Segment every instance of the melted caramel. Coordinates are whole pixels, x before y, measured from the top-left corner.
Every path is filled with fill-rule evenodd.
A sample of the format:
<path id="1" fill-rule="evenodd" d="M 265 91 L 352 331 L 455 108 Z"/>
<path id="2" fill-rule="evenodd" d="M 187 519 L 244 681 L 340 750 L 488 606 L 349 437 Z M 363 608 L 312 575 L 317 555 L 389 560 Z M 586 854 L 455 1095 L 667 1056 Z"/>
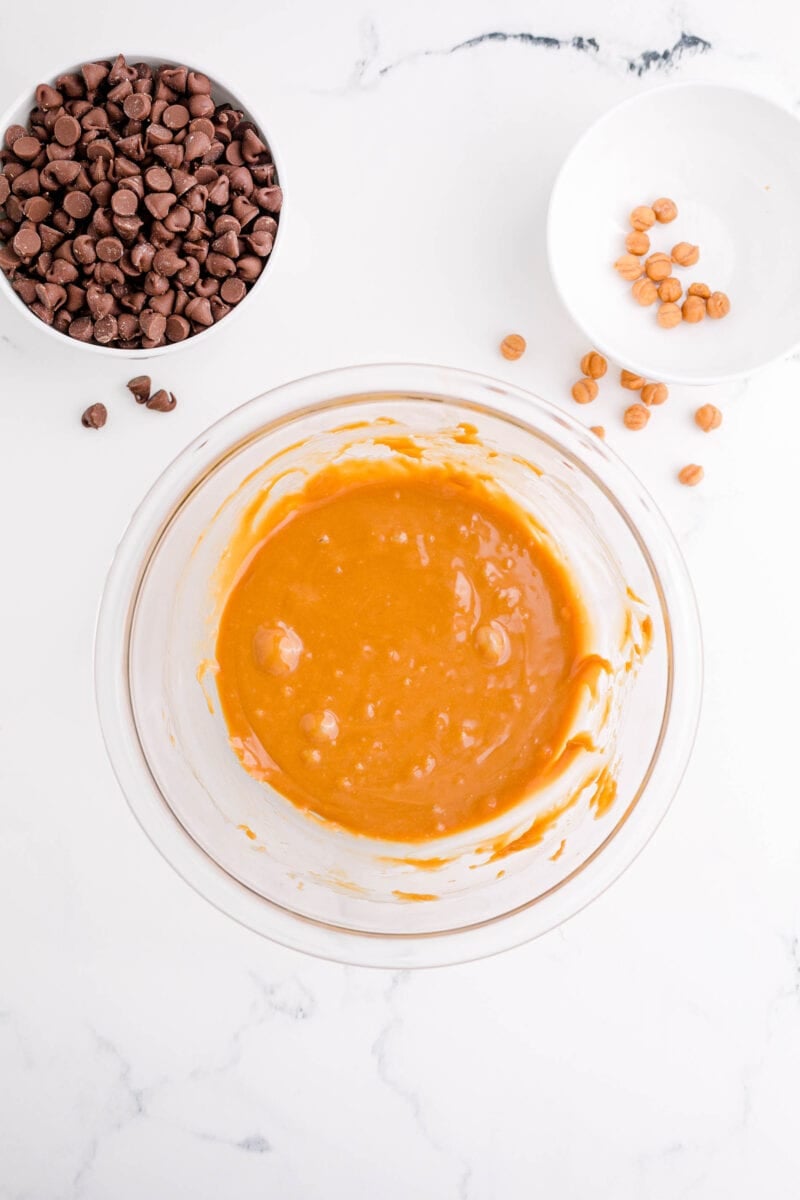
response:
<path id="1" fill-rule="evenodd" d="M 586 620 L 571 578 L 532 520 L 486 479 L 452 468 L 422 465 L 411 452 L 397 462 L 357 462 L 329 468 L 310 478 L 303 491 L 274 505 L 243 558 L 221 616 L 216 647 L 218 694 L 232 745 L 245 769 L 306 811 L 360 835 L 416 843 L 473 827 L 509 809 L 564 768 L 585 745 L 569 735 L 581 698 L 607 664 L 586 655 Z"/>

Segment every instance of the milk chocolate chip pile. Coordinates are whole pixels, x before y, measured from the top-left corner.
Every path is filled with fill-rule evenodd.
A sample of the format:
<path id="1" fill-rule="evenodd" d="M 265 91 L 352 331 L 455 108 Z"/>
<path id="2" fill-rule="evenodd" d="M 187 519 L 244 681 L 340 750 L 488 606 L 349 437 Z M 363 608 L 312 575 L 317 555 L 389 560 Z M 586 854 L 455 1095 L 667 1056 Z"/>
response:
<path id="1" fill-rule="evenodd" d="M 225 317 L 258 278 L 274 244 L 282 198 L 270 152 L 253 123 L 229 104 L 215 104 L 209 78 L 184 66 L 131 64 L 121 54 L 113 61 L 93 62 L 36 89 L 36 107 L 31 111 L 27 129 L 18 124 L 7 129 L 0 155 L 0 266 L 23 301 L 39 319 L 78 340 L 127 349 L 150 349 L 190 337 Z"/>

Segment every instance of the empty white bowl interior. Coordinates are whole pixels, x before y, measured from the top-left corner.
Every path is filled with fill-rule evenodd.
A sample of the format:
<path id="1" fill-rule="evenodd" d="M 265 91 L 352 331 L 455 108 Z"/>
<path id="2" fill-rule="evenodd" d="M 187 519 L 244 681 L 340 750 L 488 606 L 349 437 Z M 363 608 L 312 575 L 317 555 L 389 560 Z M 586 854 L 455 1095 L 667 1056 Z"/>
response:
<path id="1" fill-rule="evenodd" d="M 198 338 L 206 339 L 221 327 L 228 328 L 235 315 L 248 301 L 268 273 L 281 239 L 283 215 L 282 209 L 273 249 L 261 273 L 242 301 L 223 319 L 202 332 L 182 341 L 151 349 L 129 350 L 81 342 L 52 328 L 33 315 L 14 290 L 4 272 L 0 271 L 0 291 L 36 328 L 63 344 L 67 343 L 80 351 L 123 358 L 143 360 L 171 354 L 191 345 Z M 203 65 L 188 63 L 190 69 L 202 72 L 211 80 L 213 98 L 216 104 L 227 103 L 244 112 L 245 117 L 253 121 L 267 144 L 276 167 L 277 181 L 284 190 L 284 175 L 269 131 L 253 108 Z M 35 88 L 42 82 L 53 84 L 61 74 L 79 72 L 84 62 L 99 61 L 101 55 L 59 68 L 31 81 L 30 87 L 0 119 L 0 141 L 8 127 L 17 123 L 28 128 L 29 113 L 35 106 Z M 180 62 L 184 64 L 183 60 L 124 52 L 128 63 L 144 62 L 153 67 Z M 109 56 L 112 60 L 119 51 L 115 51 Z"/>
<path id="2" fill-rule="evenodd" d="M 343 409 L 324 409 L 295 417 L 253 437 L 222 460 L 185 499 L 169 521 L 150 558 L 137 599 L 130 634 L 130 693 L 137 734 L 151 774 L 182 827 L 225 872 L 257 895 L 299 915 L 344 929 L 375 934 L 424 933 L 462 928 L 509 913 L 563 883 L 598 851 L 640 796 L 666 721 L 670 688 L 669 629 L 658 582 L 636 534 L 610 495 L 560 447 L 495 413 L 426 399 L 384 396 L 365 397 Z M 201 668 L 213 659 L 220 600 L 213 583 L 218 562 L 245 509 L 276 471 L 288 472 L 281 487 L 292 491 L 318 466 L 342 456 L 389 452 L 369 450 L 370 421 L 393 417 L 400 432 L 431 435 L 466 421 L 477 426 L 481 440 L 500 452 L 493 464 L 496 479 L 554 535 L 589 601 L 598 652 L 621 662 L 632 591 L 642 601 L 633 605 L 634 623 L 647 611 L 653 623 L 653 646 L 639 673 L 621 674 L 610 754 L 618 763 L 618 797 L 602 815 L 591 806 L 593 787 L 549 829 L 540 844 L 494 861 L 490 846 L 496 835 L 523 832 L 537 815 L 562 801 L 577 779 L 568 777 L 490 825 L 423 845 L 399 845 L 355 836 L 319 823 L 246 774 L 230 749 L 213 690 L 213 672 Z M 421 869 L 399 859 L 447 859 L 438 869 Z M 396 893 L 436 895 L 436 901 L 409 902 Z M 368 422 L 359 435 L 336 427 Z M 540 478 L 521 463 L 524 458 L 543 472 Z M 385 436 L 385 425 L 371 431 Z"/>
<path id="3" fill-rule="evenodd" d="M 548 237 L 551 269 L 563 301 L 591 343 L 622 364 L 652 378 L 704 384 L 742 375 L 791 351 L 800 342 L 800 292 L 796 284 L 796 267 L 800 257 L 800 122 L 775 104 L 739 89 L 703 84 L 678 84 L 640 94 L 600 118 L 581 138 L 564 164 L 551 196 Z M 680 212 L 676 220 L 649 230 L 653 250 L 669 252 L 677 241 L 689 241 L 701 247 L 698 265 L 673 271 L 685 286 L 698 280 L 729 295 L 732 307 L 727 318 L 664 330 L 655 323 L 656 305 L 641 308 L 631 296 L 631 286 L 614 271 L 613 262 L 623 253 L 631 209 L 664 196 L 674 199 Z"/>

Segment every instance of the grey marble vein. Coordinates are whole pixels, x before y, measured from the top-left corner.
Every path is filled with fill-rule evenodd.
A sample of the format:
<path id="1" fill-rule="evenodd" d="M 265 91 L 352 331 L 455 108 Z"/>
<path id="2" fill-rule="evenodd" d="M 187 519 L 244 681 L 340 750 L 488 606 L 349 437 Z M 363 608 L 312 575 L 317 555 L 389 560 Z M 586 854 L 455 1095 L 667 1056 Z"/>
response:
<path id="1" fill-rule="evenodd" d="M 627 59 L 627 70 L 640 77 L 652 70 L 665 71 L 677 66 L 684 56 L 705 53 L 712 49 L 711 43 L 702 37 L 682 31 L 680 36 L 672 47 L 661 50 L 643 50 L 637 57 Z"/>
<path id="2" fill-rule="evenodd" d="M 695 33 L 683 31 L 672 45 L 661 49 L 648 48 L 633 54 L 609 44 L 602 44 L 596 36 L 580 34 L 565 38 L 523 30 L 490 30 L 460 41 L 450 46 L 425 48 L 407 53 L 383 64 L 379 63 L 381 47 L 379 33 L 374 22 L 368 21 L 362 26 L 363 53 L 357 60 L 345 91 L 367 86 L 384 78 L 406 65 L 427 59 L 448 57 L 493 44 L 516 44 L 537 50 L 575 52 L 600 60 L 609 67 L 620 65 L 628 72 L 640 77 L 651 72 L 667 72 L 678 66 L 685 57 L 708 52 L 713 48 L 711 42 Z"/>

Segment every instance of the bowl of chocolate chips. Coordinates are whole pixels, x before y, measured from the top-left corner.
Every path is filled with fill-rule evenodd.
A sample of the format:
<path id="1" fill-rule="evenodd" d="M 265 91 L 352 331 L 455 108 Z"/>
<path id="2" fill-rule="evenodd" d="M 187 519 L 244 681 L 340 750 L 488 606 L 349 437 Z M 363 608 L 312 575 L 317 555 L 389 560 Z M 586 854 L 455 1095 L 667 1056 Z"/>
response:
<path id="1" fill-rule="evenodd" d="M 114 59 L 89 61 L 67 70 L 25 95 L 0 123 L 0 289 L 48 334 L 72 339 L 76 345 L 92 351 L 134 357 L 161 355 L 177 349 L 195 335 L 207 335 L 240 308 L 267 272 L 278 236 L 282 201 L 281 175 L 263 128 L 219 80 L 189 66 L 148 59 L 129 61 L 121 54 Z"/>

